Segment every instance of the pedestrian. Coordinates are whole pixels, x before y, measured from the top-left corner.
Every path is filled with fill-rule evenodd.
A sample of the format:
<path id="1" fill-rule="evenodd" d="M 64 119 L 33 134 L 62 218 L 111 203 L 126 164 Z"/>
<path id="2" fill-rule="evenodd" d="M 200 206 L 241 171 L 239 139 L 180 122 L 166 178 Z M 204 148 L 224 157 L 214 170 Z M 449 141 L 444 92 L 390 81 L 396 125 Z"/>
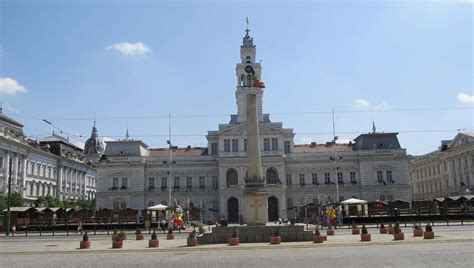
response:
<path id="1" fill-rule="evenodd" d="M 80 232 L 81 236 L 82 235 L 82 231 L 83 225 L 82 227 L 82 222 L 80 219 L 78 223 L 77 231 Z"/>
<path id="2" fill-rule="evenodd" d="M 13 237 L 16 231 L 16 225 L 12 225 L 11 230 L 12 235 Z"/>

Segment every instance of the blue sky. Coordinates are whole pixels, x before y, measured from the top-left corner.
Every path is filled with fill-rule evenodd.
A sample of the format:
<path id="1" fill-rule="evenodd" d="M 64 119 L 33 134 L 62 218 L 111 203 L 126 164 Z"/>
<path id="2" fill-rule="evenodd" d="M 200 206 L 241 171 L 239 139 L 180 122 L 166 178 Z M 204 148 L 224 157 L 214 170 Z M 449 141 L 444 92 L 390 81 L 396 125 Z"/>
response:
<path id="1" fill-rule="evenodd" d="M 295 143 L 314 141 L 321 143 L 330 140 L 332 131 L 331 108 L 336 110 L 336 130 L 341 140 L 352 140 L 359 134 L 370 131 L 374 120 L 379 131 L 400 131 L 400 143 L 410 154 L 422 154 L 436 149 L 442 139 L 450 139 L 456 135 L 456 129 L 473 130 L 473 4 L 463 1 L 410 3 L 403 1 L 364 2 L 346 1 L 309 2 L 261 1 L 229 2 L 195 1 L 191 2 L 119 1 L 1 1 L 0 98 L 4 113 L 25 124 L 25 135 L 45 136 L 52 132 L 53 127 L 39 120 L 44 118 L 66 132 L 80 134 L 85 137 L 70 136 L 71 141 L 80 144 L 89 136 L 95 115 L 100 135 L 111 139 L 121 139 L 128 127 L 133 139 L 141 139 L 153 148 L 166 146 L 168 127 L 167 115 L 214 115 L 172 118 L 172 130 L 175 135 L 172 142 L 180 146 L 206 146 L 205 134 L 209 130 L 216 130 L 219 123 L 227 123 L 231 114 L 236 114 L 235 91 L 235 65 L 239 60 L 239 49 L 245 29 L 245 17 L 249 16 L 251 33 L 257 48 L 257 58 L 262 60 L 262 77 L 267 87 L 264 96 L 264 112 L 272 114 L 271 119 L 295 130 Z M 161 117 L 135 119 L 123 117 Z M 156 135 L 142 138 L 136 135 Z"/>

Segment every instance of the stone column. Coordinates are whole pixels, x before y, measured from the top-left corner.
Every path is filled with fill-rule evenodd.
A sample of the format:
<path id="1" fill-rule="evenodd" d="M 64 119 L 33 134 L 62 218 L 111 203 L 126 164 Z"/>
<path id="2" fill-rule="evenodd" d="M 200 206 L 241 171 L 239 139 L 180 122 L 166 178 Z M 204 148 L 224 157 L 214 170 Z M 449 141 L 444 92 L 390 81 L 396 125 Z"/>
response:
<path id="1" fill-rule="evenodd" d="M 3 191 L 5 194 L 8 193 L 8 181 L 10 173 L 10 156 L 7 151 L 5 159 L 4 171 L 5 170 L 4 174 L 5 174 L 4 178 L 3 189 L 4 189 Z"/>
<path id="2" fill-rule="evenodd" d="M 27 194 L 26 192 L 27 190 L 26 183 L 27 165 L 27 160 L 26 155 L 22 162 L 22 166 L 21 183 L 20 192 L 23 198 L 25 198 Z"/>

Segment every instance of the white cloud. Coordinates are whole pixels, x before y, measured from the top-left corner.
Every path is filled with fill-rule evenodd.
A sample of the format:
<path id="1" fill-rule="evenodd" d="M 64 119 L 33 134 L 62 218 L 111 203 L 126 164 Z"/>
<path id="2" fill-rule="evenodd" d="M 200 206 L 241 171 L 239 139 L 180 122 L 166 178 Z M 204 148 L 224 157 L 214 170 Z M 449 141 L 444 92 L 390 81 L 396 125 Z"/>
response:
<path id="1" fill-rule="evenodd" d="M 145 44 L 140 42 L 136 43 L 122 42 L 124 43 L 119 43 L 108 46 L 104 49 L 109 50 L 115 50 L 125 55 L 131 56 L 132 55 L 141 54 L 145 54 L 151 52 L 151 49 Z"/>
<path id="2" fill-rule="evenodd" d="M 474 102 L 474 95 L 464 94 L 466 93 L 460 92 L 457 96 L 457 98 L 460 102 L 465 103 L 469 103 L 473 104 Z"/>
<path id="3" fill-rule="evenodd" d="M 9 77 L 4 77 L 6 78 L 0 78 L 0 94 L 10 95 L 14 95 L 18 93 L 27 93 L 27 91 L 23 85 L 19 84 L 16 80 Z"/>
<path id="4" fill-rule="evenodd" d="M 369 102 L 363 99 L 356 99 L 355 102 L 357 108 L 367 108 L 369 106 Z"/>
<path id="5" fill-rule="evenodd" d="M 344 138 L 337 138 L 339 139 L 335 142 L 338 144 L 348 144 L 350 142 L 354 143 L 354 141 L 350 139 Z"/>
<path id="6" fill-rule="evenodd" d="M 15 113 L 16 114 L 20 114 L 21 112 L 22 111 L 18 108 L 17 108 L 9 103 L 5 102 L 7 103 L 3 103 L 3 105 L 0 105 L 5 112 Z"/>
<path id="7" fill-rule="evenodd" d="M 378 105 L 374 106 L 374 110 L 388 110 L 389 108 L 388 103 L 385 101 L 381 102 L 383 103 L 377 104 Z"/>
<path id="8" fill-rule="evenodd" d="M 74 145 L 82 149 L 84 149 L 85 143 L 81 141 L 75 141 L 71 143 L 75 144 Z"/>

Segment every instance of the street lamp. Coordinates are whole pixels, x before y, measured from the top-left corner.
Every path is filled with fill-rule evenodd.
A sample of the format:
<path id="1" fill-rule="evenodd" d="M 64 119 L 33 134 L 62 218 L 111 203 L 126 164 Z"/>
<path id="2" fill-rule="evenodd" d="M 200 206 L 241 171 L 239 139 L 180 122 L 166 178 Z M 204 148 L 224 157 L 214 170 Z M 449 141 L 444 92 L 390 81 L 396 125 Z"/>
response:
<path id="1" fill-rule="evenodd" d="M 331 155 L 330 160 L 334 161 L 334 163 L 336 166 L 336 202 L 339 202 L 339 189 L 338 184 L 339 186 L 338 173 L 339 167 L 337 167 L 337 160 L 342 160 L 342 156 L 336 157 L 332 157 Z"/>

